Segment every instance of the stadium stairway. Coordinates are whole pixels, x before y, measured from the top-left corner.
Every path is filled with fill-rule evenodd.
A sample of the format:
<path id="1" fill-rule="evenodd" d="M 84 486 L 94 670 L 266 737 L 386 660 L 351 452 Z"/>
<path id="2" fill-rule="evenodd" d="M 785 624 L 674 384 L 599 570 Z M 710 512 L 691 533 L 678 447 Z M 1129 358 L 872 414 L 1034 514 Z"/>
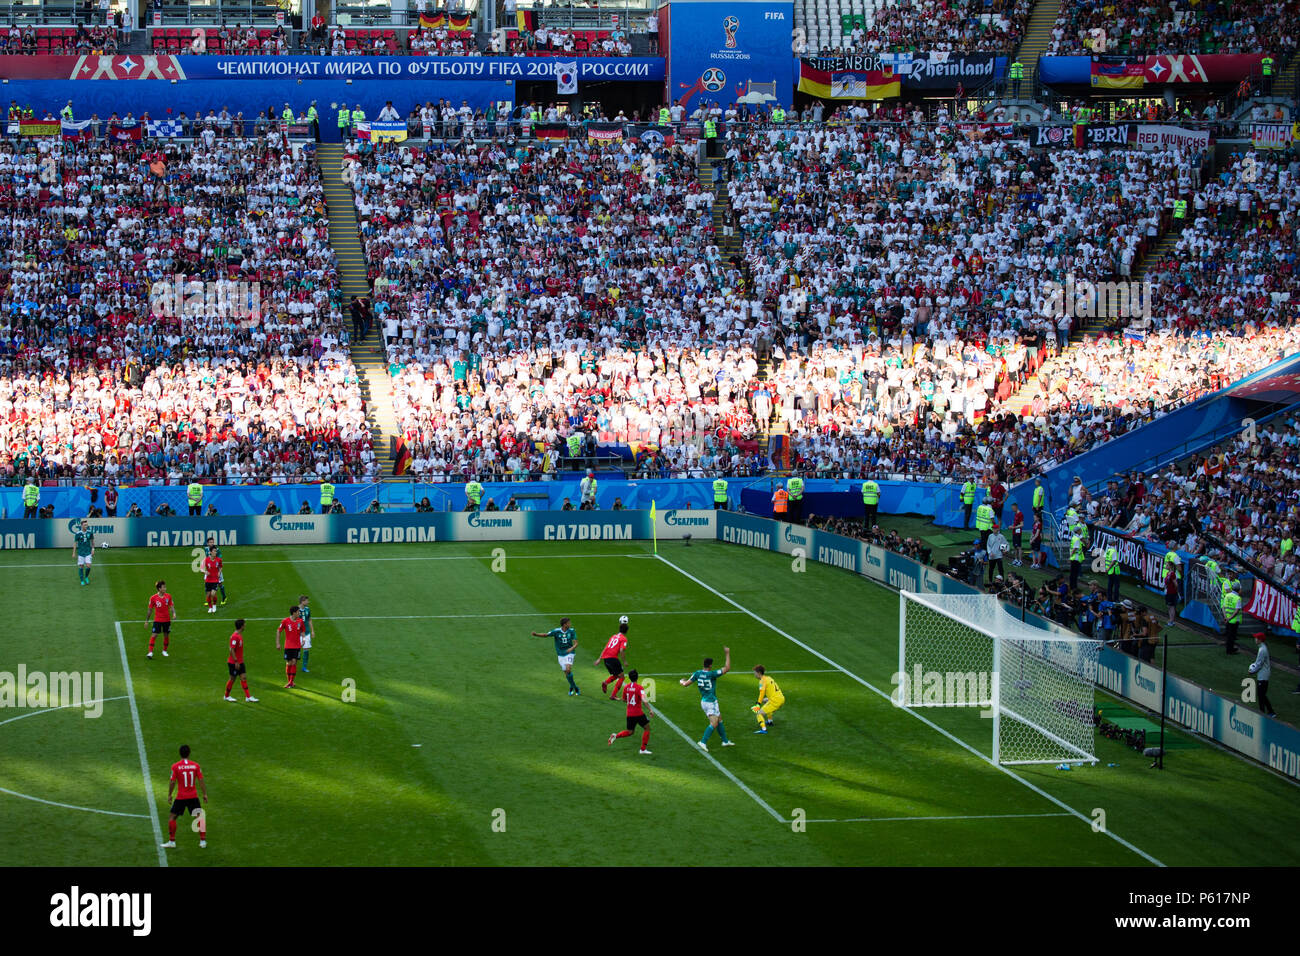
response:
<path id="1" fill-rule="evenodd" d="M 358 235 L 356 210 L 352 189 L 342 178 L 343 148 L 342 143 L 322 143 L 317 148 L 330 223 L 330 239 L 337 261 L 339 282 L 346 301 L 355 296 L 369 296 L 371 291 L 363 252 Z M 350 355 L 358 373 L 360 391 L 365 402 L 373 447 L 382 467 L 381 480 L 395 479 L 395 448 L 398 432 L 392 399 L 393 389 L 382 344 L 382 331 L 375 329 L 365 342 L 351 342 Z M 351 318 L 345 306 L 345 321 L 350 324 Z"/>
<path id="2" fill-rule="evenodd" d="M 731 207 L 727 190 L 721 187 L 721 182 L 715 180 L 715 164 L 723 161 L 705 157 L 699 164 L 697 178 L 700 185 L 714 194 L 715 198 L 712 208 L 712 217 L 714 232 L 720 250 L 726 259 L 743 255 L 741 237 L 737 234 L 728 234 L 727 229 L 731 221 Z"/>
<path id="3" fill-rule="evenodd" d="M 1022 98 L 1033 96 L 1032 82 L 1039 58 L 1045 54 L 1051 42 L 1052 31 L 1061 8 L 1061 0 L 1039 0 L 1034 7 L 1021 42 L 1016 52 L 1016 57 L 1025 67 L 1025 81 L 1021 89 Z"/>
<path id="4" fill-rule="evenodd" d="M 1300 55 L 1293 55 L 1288 65 L 1275 78 L 1272 93 L 1272 97 L 1291 101 L 1295 100 L 1300 89 Z"/>

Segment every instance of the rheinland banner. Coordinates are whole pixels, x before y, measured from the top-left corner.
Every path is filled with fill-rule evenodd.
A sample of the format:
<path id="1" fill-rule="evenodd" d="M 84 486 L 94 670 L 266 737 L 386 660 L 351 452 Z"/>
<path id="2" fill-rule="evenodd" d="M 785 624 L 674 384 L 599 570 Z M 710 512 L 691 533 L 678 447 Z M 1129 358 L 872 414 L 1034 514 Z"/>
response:
<path id="1" fill-rule="evenodd" d="M 1197 130 L 1165 125 L 1137 125 L 1134 144 L 1141 150 L 1156 150 L 1171 146 L 1188 149 L 1203 149 L 1208 147 L 1210 142 L 1210 134 L 1208 130 Z"/>
<path id="2" fill-rule="evenodd" d="M 881 68 L 877 57 L 865 56 L 802 59 L 800 63 L 799 91 L 824 99 L 880 100 L 899 96 L 901 92 L 901 81 L 891 68 Z"/>
<path id="3" fill-rule="evenodd" d="M 926 90 L 941 90 L 956 89 L 959 85 L 968 91 L 991 81 L 999 80 L 1006 74 L 1008 57 L 985 54 L 915 53 L 907 63 L 899 66 L 904 86 L 909 89 Z"/>
<path id="4" fill-rule="evenodd" d="M 11 80 L 89 80 L 106 81 L 153 80 L 183 82 L 209 80 L 264 80 L 282 78 L 297 80 L 368 79 L 411 81 L 438 79 L 475 80 L 533 80 L 554 82 L 554 63 L 550 58 L 518 56 L 471 57 L 379 56 L 347 57 L 253 56 L 124 54 L 115 56 L 40 56 L 0 55 L 0 78 Z M 579 57 L 577 61 L 578 80 L 631 81 L 662 81 L 665 75 L 662 57 Z"/>

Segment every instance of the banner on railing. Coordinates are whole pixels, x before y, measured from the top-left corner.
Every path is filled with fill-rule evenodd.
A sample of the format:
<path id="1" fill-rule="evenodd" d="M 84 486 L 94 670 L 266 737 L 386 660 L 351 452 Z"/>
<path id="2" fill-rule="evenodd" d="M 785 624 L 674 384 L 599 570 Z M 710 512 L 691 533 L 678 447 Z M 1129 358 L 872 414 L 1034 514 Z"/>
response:
<path id="1" fill-rule="evenodd" d="M 1270 625 L 1282 628 L 1291 628 L 1296 602 L 1294 597 L 1277 587 L 1259 578 L 1255 578 L 1250 601 L 1245 609 L 1246 613 Z"/>
<path id="2" fill-rule="evenodd" d="M 1157 150 L 1172 146 L 1187 149 L 1203 149 L 1209 146 L 1210 134 L 1208 130 L 1195 130 L 1166 125 L 1137 125 L 1134 144 L 1141 150 Z"/>

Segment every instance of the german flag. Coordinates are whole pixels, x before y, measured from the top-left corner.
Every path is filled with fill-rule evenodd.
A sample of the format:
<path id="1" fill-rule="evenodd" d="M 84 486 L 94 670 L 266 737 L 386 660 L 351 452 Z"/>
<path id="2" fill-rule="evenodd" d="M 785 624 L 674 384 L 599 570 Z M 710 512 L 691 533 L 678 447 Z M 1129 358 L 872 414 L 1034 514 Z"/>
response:
<path id="1" fill-rule="evenodd" d="M 823 99 L 853 99 L 880 100 L 901 96 L 901 85 L 899 77 L 891 69 L 877 70 L 850 70 L 820 69 L 807 60 L 801 60 L 798 90 Z M 835 61 L 821 61 L 830 65 Z"/>
<path id="2" fill-rule="evenodd" d="M 446 15 L 440 13 L 436 14 L 427 14 L 421 13 L 419 17 L 420 27 L 424 29 L 437 29 L 447 25 L 447 19 Z"/>
<path id="3" fill-rule="evenodd" d="M 396 438 L 396 461 L 393 473 L 397 476 L 403 476 L 410 468 L 411 462 L 413 457 L 408 447 L 404 436 L 400 436 Z"/>
<path id="4" fill-rule="evenodd" d="M 526 31 L 531 32 L 535 31 L 537 25 L 535 12 L 530 10 L 517 10 L 517 27 L 519 31 Z"/>
<path id="5" fill-rule="evenodd" d="M 1142 89 L 1145 85 L 1145 68 L 1144 61 L 1130 61 L 1118 59 L 1105 59 L 1098 57 L 1091 62 L 1091 85 L 1096 88 L 1113 89 Z"/>
<path id="6" fill-rule="evenodd" d="M 464 32 L 471 29 L 472 15 L 468 14 L 459 15 L 453 13 L 448 17 L 449 23 L 449 29 L 453 32 Z"/>

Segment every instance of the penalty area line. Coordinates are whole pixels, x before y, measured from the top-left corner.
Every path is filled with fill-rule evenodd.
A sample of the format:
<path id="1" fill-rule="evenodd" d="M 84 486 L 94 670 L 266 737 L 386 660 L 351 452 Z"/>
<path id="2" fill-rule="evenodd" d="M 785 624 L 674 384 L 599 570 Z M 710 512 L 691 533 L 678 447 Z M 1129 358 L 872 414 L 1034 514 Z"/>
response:
<path id="1" fill-rule="evenodd" d="M 896 707 L 891 695 L 883 691 L 815 649 L 786 632 L 659 554 L 659 560 L 720 599 L 746 614 L 760 624 L 833 667 Z M 931 728 L 962 748 L 1091 827 L 1094 820 L 1006 767 L 992 762 L 974 747 L 910 708 L 898 708 Z M 1113 832 L 1108 828 L 1101 832 L 1132 852 L 1158 867 L 1166 866 L 1161 861 Z"/>
<path id="2" fill-rule="evenodd" d="M 1043 813 L 1008 814 L 986 814 L 970 815 L 875 817 L 832 819 L 809 819 L 802 822 L 811 824 L 856 823 L 928 822 L 1007 819 L 1068 818 L 1074 815 L 1066 812 L 1045 812 Z"/>
<path id="3" fill-rule="evenodd" d="M 747 785 L 702 747 L 668 718 L 658 704 L 654 704 L 655 715 L 688 744 L 690 748 L 704 758 L 779 823 L 786 824 L 791 823 L 760 797 Z"/>
<path id="4" fill-rule="evenodd" d="M 162 846 L 162 831 L 151 781 L 139 714 L 120 621 L 115 623 L 116 636 L 123 668 L 128 700 L 141 768 L 142 776 L 156 850 L 160 867 L 168 867 L 165 851 Z"/>

